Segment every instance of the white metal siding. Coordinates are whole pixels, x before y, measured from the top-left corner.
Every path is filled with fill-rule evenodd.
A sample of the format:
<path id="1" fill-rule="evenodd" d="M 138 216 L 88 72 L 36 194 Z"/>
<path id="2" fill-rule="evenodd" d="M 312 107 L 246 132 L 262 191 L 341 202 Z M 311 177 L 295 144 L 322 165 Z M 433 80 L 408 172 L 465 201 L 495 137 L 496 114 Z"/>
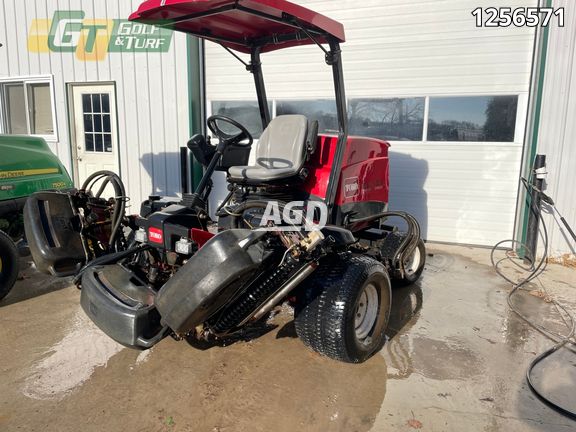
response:
<path id="1" fill-rule="evenodd" d="M 58 142 L 48 143 L 69 170 L 72 161 L 68 123 L 68 109 L 66 103 L 66 85 L 70 83 L 99 82 L 112 81 L 116 83 L 118 114 L 119 144 L 122 176 L 132 201 L 133 210 L 137 212 L 140 201 L 152 193 L 173 195 L 180 190 L 179 175 L 179 147 L 185 145 L 189 130 L 188 111 L 188 88 L 186 46 L 185 35 L 174 33 L 169 53 L 109 53 L 104 61 L 79 61 L 74 53 L 30 53 L 27 48 L 29 27 L 33 19 L 51 19 L 56 10 L 84 10 L 87 19 L 126 19 L 140 4 L 140 0 L 124 1 L 37 0 L 33 1 L 5 0 L 0 3 L 0 41 L 4 46 L 0 48 L 0 78 L 39 75 L 53 75 L 58 133 Z"/>
<path id="2" fill-rule="evenodd" d="M 515 143 L 500 144 L 392 142 L 391 167 L 391 208 L 411 210 L 419 219 L 429 240 L 489 245 L 512 235 L 526 111 L 526 103 L 529 86 L 534 32 L 527 28 L 476 28 L 471 11 L 480 6 L 494 6 L 493 0 L 406 0 L 401 2 L 390 0 L 304 0 L 296 2 L 343 22 L 348 40 L 343 46 L 345 83 L 348 97 L 375 97 L 519 94 L 518 125 Z M 262 57 L 269 99 L 315 99 L 333 97 L 331 74 L 316 46 L 273 52 Z M 209 100 L 230 100 L 255 99 L 252 78 L 237 61 L 219 46 L 207 43 L 207 96 Z M 509 0 L 498 2 L 498 6 L 536 6 L 536 0 Z"/>
<path id="3" fill-rule="evenodd" d="M 545 77 L 541 120 L 538 141 L 538 153 L 546 155 L 548 176 L 546 182 L 546 193 L 556 201 L 557 206 L 572 227 L 576 230 L 576 122 L 576 70 L 576 4 L 571 0 L 554 0 L 554 7 L 565 7 L 566 15 L 566 26 L 562 29 L 554 25 L 550 31 Z M 544 217 L 549 229 L 551 251 L 553 255 L 576 254 L 576 245 L 564 228 L 559 226 L 559 221 L 550 215 Z"/>

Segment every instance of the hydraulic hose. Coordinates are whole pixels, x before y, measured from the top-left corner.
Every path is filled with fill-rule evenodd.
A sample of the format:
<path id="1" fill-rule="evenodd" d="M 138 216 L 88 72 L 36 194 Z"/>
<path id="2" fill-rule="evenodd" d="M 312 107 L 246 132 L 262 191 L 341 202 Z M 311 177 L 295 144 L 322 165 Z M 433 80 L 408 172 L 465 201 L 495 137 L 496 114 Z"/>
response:
<path id="1" fill-rule="evenodd" d="M 125 215 L 126 201 L 127 199 L 124 185 L 120 177 L 115 172 L 103 170 L 105 171 L 98 171 L 89 176 L 84 182 L 81 189 L 91 191 L 96 182 L 104 178 L 104 180 L 98 191 L 95 195 L 96 198 L 99 198 L 108 184 L 112 183 L 115 193 L 115 197 L 116 202 L 112 216 L 112 228 L 108 243 L 110 249 L 114 248 L 114 243 L 121 223 Z"/>
<path id="2" fill-rule="evenodd" d="M 118 252 L 104 255 L 91 261 L 85 265 L 78 271 L 74 277 L 73 281 L 76 285 L 80 279 L 85 271 L 90 268 L 95 266 L 115 263 L 130 256 L 146 250 L 150 248 L 150 246 L 146 244 L 142 244 L 133 248 Z"/>
<path id="3" fill-rule="evenodd" d="M 410 255 L 415 249 L 417 247 L 421 232 L 419 224 L 417 220 L 413 216 L 406 212 L 392 211 L 375 214 L 367 217 L 350 219 L 346 225 L 349 227 L 354 224 L 366 223 L 390 217 L 399 217 L 405 220 L 408 225 L 408 231 L 406 236 L 401 243 L 393 260 L 393 266 L 399 266 L 402 272 L 404 272 L 404 257 Z"/>

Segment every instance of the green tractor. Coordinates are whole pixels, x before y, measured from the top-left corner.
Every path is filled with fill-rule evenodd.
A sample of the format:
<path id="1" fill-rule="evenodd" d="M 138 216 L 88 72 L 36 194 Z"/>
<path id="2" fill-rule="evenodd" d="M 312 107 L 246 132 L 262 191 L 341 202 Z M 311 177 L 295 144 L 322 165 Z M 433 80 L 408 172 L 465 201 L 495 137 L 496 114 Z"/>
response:
<path id="1" fill-rule="evenodd" d="M 43 190 L 51 190 L 68 189 L 73 187 L 73 183 L 65 168 L 58 159 L 51 151 L 44 139 L 38 137 L 7 135 L 0 135 L 0 300 L 8 294 L 17 279 L 19 267 L 18 263 L 20 255 L 25 254 L 24 227 L 23 223 L 22 210 L 27 199 L 31 194 Z M 20 248 L 16 247 L 19 242 Z"/>

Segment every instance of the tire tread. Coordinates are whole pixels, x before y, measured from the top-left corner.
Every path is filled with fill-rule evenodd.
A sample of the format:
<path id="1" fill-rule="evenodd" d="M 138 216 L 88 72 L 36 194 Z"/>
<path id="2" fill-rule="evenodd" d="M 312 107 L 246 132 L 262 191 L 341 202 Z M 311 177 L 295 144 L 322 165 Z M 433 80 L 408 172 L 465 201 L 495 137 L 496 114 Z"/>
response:
<path id="1" fill-rule="evenodd" d="M 365 360 L 354 355 L 346 345 L 345 330 L 347 308 L 345 304 L 355 297 L 358 284 L 366 280 L 376 265 L 381 272 L 386 273 L 384 266 L 374 259 L 364 256 L 352 256 L 323 263 L 320 267 L 305 284 L 304 301 L 297 305 L 295 316 L 295 326 L 297 334 L 304 344 L 313 350 L 333 359 L 349 363 L 357 363 Z"/>

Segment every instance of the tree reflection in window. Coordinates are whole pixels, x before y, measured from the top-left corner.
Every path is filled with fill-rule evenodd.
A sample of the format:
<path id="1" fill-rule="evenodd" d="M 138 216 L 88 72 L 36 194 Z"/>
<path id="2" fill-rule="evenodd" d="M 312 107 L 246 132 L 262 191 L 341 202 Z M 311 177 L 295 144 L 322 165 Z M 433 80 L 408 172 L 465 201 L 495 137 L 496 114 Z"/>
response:
<path id="1" fill-rule="evenodd" d="M 424 118 L 424 98 L 402 98 L 380 99 L 373 98 L 369 99 L 353 99 L 349 101 L 350 134 L 354 135 L 372 137 L 392 141 L 404 140 L 417 141 L 422 141 Z"/>
<path id="2" fill-rule="evenodd" d="M 518 96 L 472 96 L 468 97 L 430 97 L 430 104 L 428 126 L 428 141 L 455 141 L 488 142 L 513 142 L 515 137 L 516 118 L 518 101 Z"/>
<path id="3" fill-rule="evenodd" d="M 333 134 L 338 133 L 338 129 L 337 110 L 335 100 L 285 100 L 277 102 L 276 111 L 277 116 L 284 115 L 298 114 L 305 115 L 309 121 L 317 120 L 319 123 L 319 133 Z"/>

